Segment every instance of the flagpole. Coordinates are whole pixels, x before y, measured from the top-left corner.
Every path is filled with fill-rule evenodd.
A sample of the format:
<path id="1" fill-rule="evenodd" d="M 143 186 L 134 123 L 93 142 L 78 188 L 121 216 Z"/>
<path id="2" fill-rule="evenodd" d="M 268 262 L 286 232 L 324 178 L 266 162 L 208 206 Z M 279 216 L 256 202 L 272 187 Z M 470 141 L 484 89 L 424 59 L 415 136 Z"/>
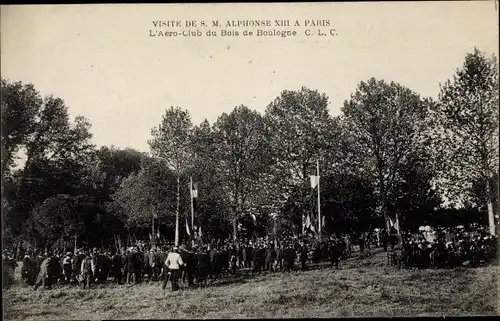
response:
<path id="1" fill-rule="evenodd" d="M 176 210 L 175 229 L 175 235 L 174 244 L 175 246 L 179 246 L 179 218 L 180 212 L 179 214 L 180 204 L 180 169 L 178 169 L 177 172 L 177 194 L 176 192 L 177 199 Z"/>
<path id="2" fill-rule="evenodd" d="M 319 223 L 318 231 L 320 238 L 321 236 L 321 218 L 320 199 L 320 181 L 319 162 L 319 157 L 317 160 L 317 180 L 318 196 L 317 194 L 318 200 L 317 204 L 318 208 L 318 225 Z"/>
<path id="3" fill-rule="evenodd" d="M 192 177 L 190 177 L 190 191 L 191 209 L 191 227 L 193 230 L 193 234 L 194 232 L 194 207 L 193 190 L 193 184 Z M 192 240 L 192 246 L 194 246 L 194 235 L 191 236 Z"/>
<path id="4" fill-rule="evenodd" d="M 154 247 L 155 243 L 155 231 L 154 222 L 155 216 L 154 218 L 155 214 L 153 209 L 152 218 L 152 244 Z"/>
<path id="5" fill-rule="evenodd" d="M 193 228 L 194 226 L 194 208 L 193 191 L 193 184 L 192 177 L 190 177 L 190 186 L 191 204 L 191 222 Z"/>

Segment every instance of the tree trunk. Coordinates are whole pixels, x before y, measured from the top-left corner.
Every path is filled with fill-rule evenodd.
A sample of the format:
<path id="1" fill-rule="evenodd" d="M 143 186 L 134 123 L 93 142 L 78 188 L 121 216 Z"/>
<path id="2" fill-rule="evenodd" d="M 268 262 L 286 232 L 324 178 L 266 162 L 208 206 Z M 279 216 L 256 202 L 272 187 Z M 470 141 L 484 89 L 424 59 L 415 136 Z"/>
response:
<path id="1" fill-rule="evenodd" d="M 491 194 L 490 180 L 489 179 L 486 183 L 486 198 L 488 215 L 489 229 L 491 235 L 495 235 L 495 228 L 496 230 L 494 217 L 493 204 Z"/>
<path id="2" fill-rule="evenodd" d="M 237 239 L 237 215 L 235 215 L 235 217 L 233 219 L 233 240 L 236 241 Z"/>
<path id="3" fill-rule="evenodd" d="M 384 219 L 386 231 L 389 233 L 390 231 L 390 226 L 388 218 L 388 210 L 387 203 L 386 198 L 387 200 L 386 194 L 385 196 L 386 191 L 383 173 L 382 169 L 379 166 L 379 187 L 380 191 L 379 200 L 383 217 Z"/>
<path id="4" fill-rule="evenodd" d="M 154 214 L 153 212 L 152 223 L 152 234 L 151 239 L 153 247 L 155 244 L 155 233 L 154 218 Z"/>
<path id="5" fill-rule="evenodd" d="M 494 216 L 493 205 L 491 201 L 492 200 L 488 200 L 487 206 L 488 210 L 489 229 L 491 235 L 495 235 L 495 227 Z"/>
<path id="6" fill-rule="evenodd" d="M 177 197 L 176 212 L 175 231 L 175 246 L 178 246 L 179 244 L 179 221 L 180 201 L 180 175 L 178 172 L 177 177 Z"/>
<path id="7" fill-rule="evenodd" d="M 300 235 L 304 236 L 305 232 L 304 225 L 306 221 L 306 217 L 305 213 L 307 212 L 307 205 L 305 201 L 307 197 L 308 194 L 307 189 L 307 185 L 303 187 L 302 196 L 302 201 L 301 218 L 302 218 L 301 223 L 300 230 Z M 307 181 L 307 165 L 304 161 L 302 164 L 302 169 L 303 179 L 306 183 Z"/>
<path id="8" fill-rule="evenodd" d="M 274 242 L 274 246 L 277 247 L 277 243 L 276 230 L 276 217 L 274 217 L 273 222 L 273 232 Z"/>

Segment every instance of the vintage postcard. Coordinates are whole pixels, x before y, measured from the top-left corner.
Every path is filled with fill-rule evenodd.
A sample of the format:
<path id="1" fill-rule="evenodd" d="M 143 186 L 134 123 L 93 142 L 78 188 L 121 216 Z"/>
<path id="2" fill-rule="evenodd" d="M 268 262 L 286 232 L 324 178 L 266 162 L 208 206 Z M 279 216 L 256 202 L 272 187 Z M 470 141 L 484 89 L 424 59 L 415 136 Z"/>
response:
<path id="1" fill-rule="evenodd" d="M 2 310 L 4 320 L 139 319 L 184 318 L 271 318 L 452 316 L 499 315 L 499 187 L 498 1 L 469 1 L 173 4 L 1 5 L 1 18 Z"/>

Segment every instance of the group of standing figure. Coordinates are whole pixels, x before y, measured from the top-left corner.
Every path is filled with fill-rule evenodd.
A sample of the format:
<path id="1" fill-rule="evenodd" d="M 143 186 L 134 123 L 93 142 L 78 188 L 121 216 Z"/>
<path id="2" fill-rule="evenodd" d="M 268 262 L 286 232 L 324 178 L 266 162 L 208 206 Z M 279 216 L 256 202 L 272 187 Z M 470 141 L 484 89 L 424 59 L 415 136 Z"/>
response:
<path id="1" fill-rule="evenodd" d="M 339 269 L 340 258 L 346 258 L 350 253 L 344 240 L 333 237 L 314 244 L 302 241 L 287 240 L 275 245 L 270 242 L 263 241 L 240 243 L 232 245 L 203 245 L 191 247 L 187 244 L 176 247 L 161 247 L 153 246 L 148 250 L 138 247 L 131 247 L 121 253 L 111 251 L 102 251 L 96 248 L 92 250 L 77 250 L 75 254 L 69 251 L 64 255 L 48 252 L 43 255 L 33 256 L 27 252 L 22 262 L 21 273 L 22 279 L 36 290 L 40 287 L 49 288 L 56 284 L 78 285 L 85 289 L 90 289 L 93 285 L 109 283 L 122 284 L 136 284 L 140 282 L 161 281 L 164 289 L 170 280 L 174 291 L 179 288 L 179 279 L 186 283 L 188 287 L 207 285 L 207 280 L 215 280 L 235 274 L 244 269 L 248 275 L 263 273 L 292 272 L 298 263 L 302 271 L 307 270 L 309 262 L 330 261 L 330 266 Z"/>

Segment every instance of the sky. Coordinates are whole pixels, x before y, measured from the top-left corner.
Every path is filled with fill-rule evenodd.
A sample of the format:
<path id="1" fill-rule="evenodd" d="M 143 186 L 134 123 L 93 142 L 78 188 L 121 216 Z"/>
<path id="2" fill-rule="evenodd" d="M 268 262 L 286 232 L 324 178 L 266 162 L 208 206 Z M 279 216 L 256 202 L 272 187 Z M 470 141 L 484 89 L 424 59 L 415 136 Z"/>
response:
<path id="1" fill-rule="evenodd" d="M 158 125 L 165 110 L 173 105 L 189 110 L 195 125 L 207 118 L 212 124 L 222 112 L 230 113 L 234 107 L 242 104 L 263 114 L 267 105 L 285 89 L 296 90 L 304 86 L 326 94 L 329 98 L 331 115 L 339 115 L 343 103 L 355 90 L 358 84 L 372 77 L 401 83 L 424 96 L 437 97 L 439 84 L 449 79 L 462 64 L 466 53 L 476 48 L 498 57 L 498 14 L 494 1 L 472 2 L 416 2 L 255 4 L 71 5 L 30 5 L 1 7 L 1 76 L 9 80 L 32 84 L 44 95 L 52 94 L 64 100 L 72 117 L 79 115 L 86 117 L 92 124 L 93 142 L 97 145 L 113 145 L 120 148 L 130 147 L 144 152 L 149 150 L 147 140 L 151 138 L 151 128 Z M 302 26 L 288 28 L 299 32 L 297 37 L 230 37 L 226 36 L 178 37 L 150 37 L 150 30 L 171 30 L 152 26 L 155 20 L 194 20 L 198 21 L 257 20 L 263 19 L 299 21 Z M 337 36 L 304 36 L 304 20 L 329 20 L 331 25 L 323 30 L 336 29 Z M 233 30 L 255 30 L 260 28 L 226 28 Z"/>

